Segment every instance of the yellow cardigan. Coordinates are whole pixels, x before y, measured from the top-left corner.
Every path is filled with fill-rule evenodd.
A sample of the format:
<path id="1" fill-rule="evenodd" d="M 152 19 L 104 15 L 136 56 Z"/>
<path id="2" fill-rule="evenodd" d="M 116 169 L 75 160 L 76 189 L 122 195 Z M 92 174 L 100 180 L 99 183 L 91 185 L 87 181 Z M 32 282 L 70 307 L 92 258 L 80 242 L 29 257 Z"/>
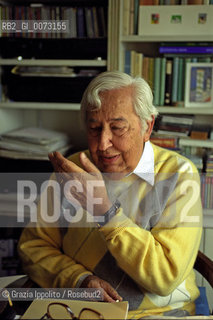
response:
<path id="1" fill-rule="evenodd" d="M 193 266 L 198 251 L 202 228 L 202 211 L 199 186 L 200 178 L 194 165 L 187 159 L 174 152 L 152 145 L 154 152 L 154 187 L 134 174 L 124 178 L 119 182 L 113 182 L 105 178 L 109 193 L 121 202 L 121 206 L 114 217 L 103 227 L 97 228 L 95 223 L 86 223 L 86 213 L 82 221 L 68 225 L 64 228 L 60 228 L 58 224 L 51 227 L 46 226 L 43 221 L 39 221 L 34 228 L 27 227 L 23 232 L 19 242 L 19 251 L 25 272 L 37 283 L 42 287 L 72 288 L 78 286 L 80 280 L 87 274 L 94 274 L 109 282 L 130 305 L 129 318 L 138 318 L 152 314 L 172 315 L 176 309 L 184 310 L 183 314 L 194 314 L 194 300 L 200 295 L 195 282 Z M 51 214 L 53 202 L 51 190 L 49 188 L 49 214 Z M 80 166 L 79 155 L 75 154 L 70 158 Z"/>

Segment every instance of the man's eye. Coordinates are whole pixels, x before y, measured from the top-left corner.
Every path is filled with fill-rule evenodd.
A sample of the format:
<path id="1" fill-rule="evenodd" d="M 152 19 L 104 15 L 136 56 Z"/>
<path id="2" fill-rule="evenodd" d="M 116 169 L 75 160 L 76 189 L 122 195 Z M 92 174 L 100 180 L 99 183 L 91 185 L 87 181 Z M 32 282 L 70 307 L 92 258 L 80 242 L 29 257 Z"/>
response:
<path id="1" fill-rule="evenodd" d="M 101 127 L 90 127 L 89 130 L 91 135 L 96 136 L 98 136 L 100 133 L 102 129 Z"/>
<path id="2" fill-rule="evenodd" d="M 113 130 L 120 130 L 124 129 L 124 127 L 112 127 Z"/>

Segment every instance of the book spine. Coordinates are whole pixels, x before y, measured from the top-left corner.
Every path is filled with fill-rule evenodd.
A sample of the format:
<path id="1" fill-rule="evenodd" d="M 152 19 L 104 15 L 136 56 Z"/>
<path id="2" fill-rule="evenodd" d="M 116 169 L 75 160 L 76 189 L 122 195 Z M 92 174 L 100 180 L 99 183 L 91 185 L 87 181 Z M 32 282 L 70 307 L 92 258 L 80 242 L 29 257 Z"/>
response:
<path id="1" fill-rule="evenodd" d="M 107 35 L 107 23 L 105 15 L 104 7 L 98 7 L 98 11 L 99 23 L 99 28 L 101 31 L 101 36 L 106 37 Z"/>
<path id="2" fill-rule="evenodd" d="M 174 105 L 176 104 L 178 100 L 177 99 L 178 83 L 178 77 L 179 61 L 179 57 L 175 57 L 173 60 L 172 77 L 172 104 Z"/>
<path id="3" fill-rule="evenodd" d="M 148 82 L 153 92 L 154 86 L 154 58 L 150 57 L 149 58 L 149 62 L 148 77 Z"/>
<path id="4" fill-rule="evenodd" d="M 130 74 L 133 78 L 135 75 L 135 63 L 136 51 L 132 50 L 131 49 L 130 57 L 131 55 L 130 68 Z"/>
<path id="5" fill-rule="evenodd" d="M 123 0 L 123 35 L 128 35 L 129 33 L 129 29 L 130 13 L 130 0 Z"/>
<path id="6" fill-rule="evenodd" d="M 160 71 L 161 65 L 161 57 L 160 59 L 159 57 L 154 59 L 154 101 L 153 101 L 155 106 L 158 106 L 160 101 L 160 77 L 161 69 Z"/>
<path id="7" fill-rule="evenodd" d="M 166 58 L 164 57 L 162 58 L 161 59 L 161 67 L 160 84 L 160 98 L 159 105 L 162 106 L 164 105 L 165 91 L 166 72 Z"/>
<path id="8" fill-rule="evenodd" d="M 72 7 L 70 12 L 71 16 L 71 21 L 70 19 L 71 25 L 71 38 L 76 38 L 77 36 L 77 12 L 76 8 Z M 91 11 L 90 14 L 91 16 Z"/>
<path id="9" fill-rule="evenodd" d="M 134 33 L 134 0 L 130 0 L 130 6 L 129 21 L 129 30 L 128 34 L 131 35 L 135 34 Z"/>
<path id="10" fill-rule="evenodd" d="M 159 48 L 159 53 L 164 54 L 201 54 L 212 54 L 213 52 L 213 47 L 211 46 L 190 46 L 175 46 L 163 46 Z"/>
<path id="11" fill-rule="evenodd" d="M 77 34 L 79 38 L 81 38 L 85 37 L 85 26 L 84 15 L 84 11 L 83 7 L 78 7 L 77 10 Z"/>
<path id="12" fill-rule="evenodd" d="M 125 53 L 125 61 L 124 68 L 124 72 L 130 75 L 131 69 L 131 54 L 130 50 L 126 50 Z"/>
<path id="13" fill-rule="evenodd" d="M 135 70 L 134 74 L 135 76 L 139 76 L 142 77 L 142 68 L 143 58 L 143 54 L 141 53 L 136 53 L 135 58 L 135 65 L 134 72 Z"/>
<path id="14" fill-rule="evenodd" d="M 142 76 L 148 83 L 148 78 L 149 62 L 149 57 L 143 57 L 142 72 Z"/>
<path id="15" fill-rule="evenodd" d="M 94 30 L 94 37 L 98 38 L 99 36 L 98 20 L 97 15 L 97 8 L 93 6 L 92 9 L 92 18 Z"/>
<path id="16" fill-rule="evenodd" d="M 167 60 L 166 63 L 166 74 L 165 91 L 165 105 L 171 105 L 171 101 L 172 87 L 172 60 Z"/>
<path id="17" fill-rule="evenodd" d="M 178 80 L 177 97 L 177 101 L 182 101 L 184 100 L 183 93 L 184 90 L 183 85 L 183 58 L 179 58 L 179 62 L 178 75 Z"/>
<path id="18" fill-rule="evenodd" d="M 139 0 L 134 0 L 134 34 L 136 35 L 138 32 L 138 24 L 139 8 Z"/>

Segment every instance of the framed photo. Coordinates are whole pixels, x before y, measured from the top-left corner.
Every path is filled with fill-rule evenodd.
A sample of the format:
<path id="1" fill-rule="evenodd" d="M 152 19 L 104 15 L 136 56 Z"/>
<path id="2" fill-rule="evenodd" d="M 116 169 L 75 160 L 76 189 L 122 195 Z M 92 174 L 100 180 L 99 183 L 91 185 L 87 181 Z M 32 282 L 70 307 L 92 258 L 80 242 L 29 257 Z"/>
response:
<path id="1" fill-rule="evenodd" d="M 186 70 L 185 93 L 185 107 L 213 107 L 213 63 L 187 63 Z"/>

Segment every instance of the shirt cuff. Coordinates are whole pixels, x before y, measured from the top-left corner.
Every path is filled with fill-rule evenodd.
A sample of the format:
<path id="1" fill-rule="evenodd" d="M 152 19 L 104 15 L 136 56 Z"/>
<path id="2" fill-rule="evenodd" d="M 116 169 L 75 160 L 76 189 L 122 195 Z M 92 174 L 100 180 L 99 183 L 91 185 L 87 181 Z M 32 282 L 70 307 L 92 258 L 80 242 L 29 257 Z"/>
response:
<path id="1" fill-rule="evenodd" d="M 83 274 L 79 279 L 76 284 L 76 288 L 80 288 L 81 285 L 86 278 L 90 275 L 92 274 L 90 273 L 86 274 Z"/>

